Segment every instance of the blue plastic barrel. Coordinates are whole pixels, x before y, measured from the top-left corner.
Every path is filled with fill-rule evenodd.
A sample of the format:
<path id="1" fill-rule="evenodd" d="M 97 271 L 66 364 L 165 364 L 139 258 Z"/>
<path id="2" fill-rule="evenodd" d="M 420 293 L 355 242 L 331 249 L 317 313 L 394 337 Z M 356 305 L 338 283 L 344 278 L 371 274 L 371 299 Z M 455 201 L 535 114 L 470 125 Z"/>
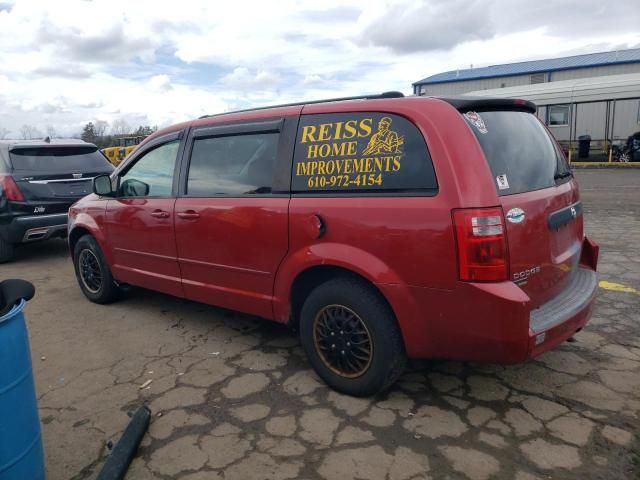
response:
<path id="1" fill-rule="evenodd" d="M 27 329 L 22 312 L 26 302 L 21 300 L 8 313 L 0 317 L 0 480 L 39 480 L 45 478 L 44 456 L 39 418 L 38 414 Z"/>

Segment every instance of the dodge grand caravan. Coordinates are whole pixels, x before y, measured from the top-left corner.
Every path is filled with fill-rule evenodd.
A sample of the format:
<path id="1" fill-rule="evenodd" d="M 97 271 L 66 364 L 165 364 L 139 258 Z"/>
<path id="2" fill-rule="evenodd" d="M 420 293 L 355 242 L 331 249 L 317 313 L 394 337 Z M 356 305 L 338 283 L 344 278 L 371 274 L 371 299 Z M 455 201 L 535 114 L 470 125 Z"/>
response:
<path id="1" fill-rule="evenodd" d="M 316 373 L 338 391 L 363 396 L 385 390 L 401 374 L 407 358 L 431 357 L 505 363 L 522 362 L 560 344 L 584 327 L 591 314 L 596 287 L 597 246 L 584 236 L 582 208 L 576 183 L 556 142 L 535 116 L 535 105 L 522 100 L 500 99 L 407 97 L 392 92 L 376 96 L 288 105 L 205 117 L 170 127 L 152 135 L 112 174 L 94 179 L 94 192 L 74 205 L 69 211 L 69 241 L 80 288 L 91 302 L 112 302 L 125 283 L 290 324 L 299 329 L 302 344 Z"/>

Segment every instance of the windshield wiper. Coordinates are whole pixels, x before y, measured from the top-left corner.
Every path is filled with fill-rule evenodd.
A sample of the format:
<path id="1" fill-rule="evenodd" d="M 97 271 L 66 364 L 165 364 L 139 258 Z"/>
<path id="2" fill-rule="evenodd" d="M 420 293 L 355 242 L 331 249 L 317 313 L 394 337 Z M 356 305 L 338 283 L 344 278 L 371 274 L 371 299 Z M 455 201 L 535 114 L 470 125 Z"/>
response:
<path id="1" fill-rule="evenodd" d="M 566 172 L 556 173 L 554 176 L 554 180 L 563 179 L 569 177 L 573 175 L 571 171 L 564 171 Z"/>

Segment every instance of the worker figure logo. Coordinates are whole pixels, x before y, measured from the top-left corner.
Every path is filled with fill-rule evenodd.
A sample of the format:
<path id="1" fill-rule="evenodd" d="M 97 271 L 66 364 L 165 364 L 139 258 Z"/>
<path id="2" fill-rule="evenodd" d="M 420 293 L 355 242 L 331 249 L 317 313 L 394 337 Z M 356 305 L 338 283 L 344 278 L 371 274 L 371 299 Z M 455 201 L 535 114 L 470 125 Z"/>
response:
<path id="1" fill-rule="evenodd" d="M 372 135 L 366 147 L 363 152 L 363 155 L 374 155 L 384 153 L 396 153 L 401 154 L 404 141 L 404 137 L 400 135 L 396 132 L 390 129 L 392 119 L 386 116 L 381 118 L 378 124 L 378 131 Z"/>

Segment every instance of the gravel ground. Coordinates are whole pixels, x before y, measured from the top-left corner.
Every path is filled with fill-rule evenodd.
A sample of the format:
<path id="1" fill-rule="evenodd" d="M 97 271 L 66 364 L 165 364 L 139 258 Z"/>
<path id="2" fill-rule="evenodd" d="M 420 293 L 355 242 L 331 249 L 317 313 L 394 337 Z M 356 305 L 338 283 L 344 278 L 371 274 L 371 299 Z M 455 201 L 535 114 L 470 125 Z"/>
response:
<path id="1" fill-rule="evenodd" d="M 116 441 L 128 422 L 127 411 L 144 402 L 153 410 L 152 423 L 127 477 L 133 479 L 279 479 L 292 478 L 357 479 L 617 479 L 640 478 L 638 449 L 640 425 L 640 259 L 640 170 L 627 170 L 582 170 L 577 172 L 585 208 L 587 234 L 601 245 L 600 272 L 607 288 L 600 288 L 593 319 L 575 340 L 524 365 L 508 367 L 449 361 L 416 361 L 389 394 L 373 399 L 355 399 L 331 392 L 310 370 L 295 335 L 280 325 L 151 292 L 136 289 L 124 300 L 109 306 L 91 305 L 80 293 L 63 240 L 21 248 L 17 261 L 0 267 L 1 277 L 22 277 L 35 283 L 38 293 L 26 308 L 43 431 L 49 479 L 94 478 L 108 454 L 107 442 Z"/>

